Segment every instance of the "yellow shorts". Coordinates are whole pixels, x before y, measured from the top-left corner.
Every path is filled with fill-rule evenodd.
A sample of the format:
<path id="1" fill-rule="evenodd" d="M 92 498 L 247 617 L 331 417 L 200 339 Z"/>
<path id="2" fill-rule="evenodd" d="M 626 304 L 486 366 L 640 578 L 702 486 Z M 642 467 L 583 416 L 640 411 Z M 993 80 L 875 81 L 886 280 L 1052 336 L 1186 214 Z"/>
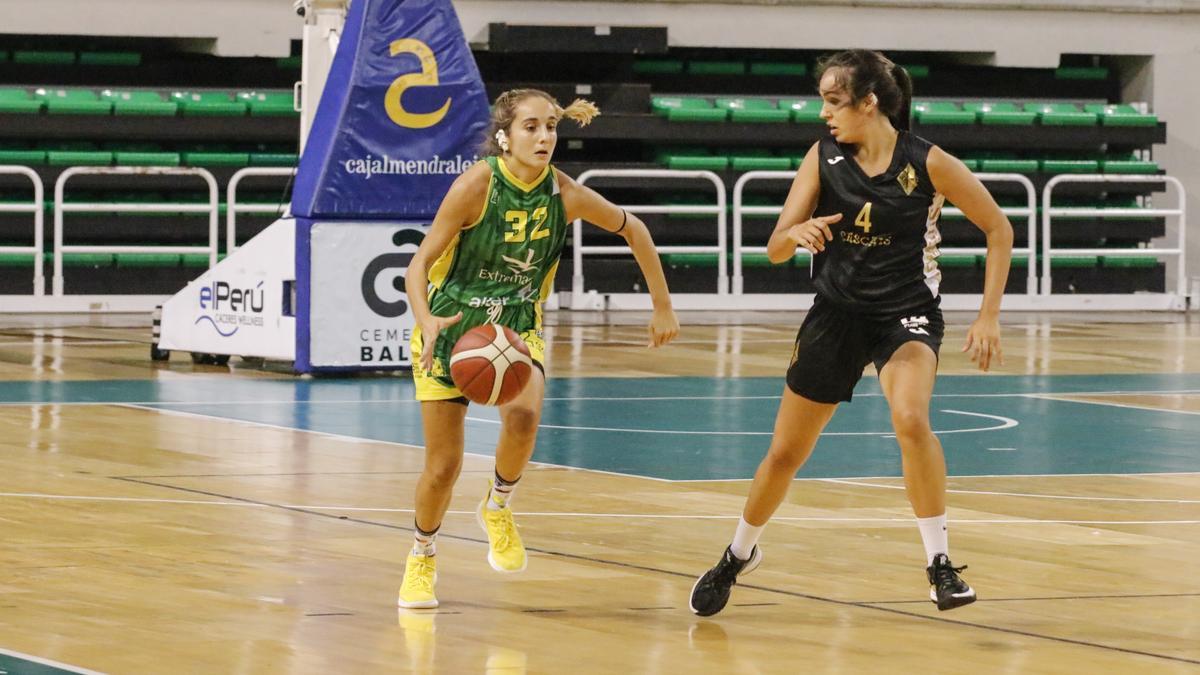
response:
<path id="1" fill-rule="evenodd" d="M 413 328 L 410 344 L 416 401 L 438 401 L 464 398 L 462 393 L 454 386 L 450 377 L 448 359 L 434 355 L 432 371 L 425 371 L 421 365 L 421 358 L 423 342 L 419 326 Z M 544 362 L 545 346 L 544 336 L 539 326 L 519 334 L 528 347 L 532 360 L 537 368 L 541 368 Z"/>

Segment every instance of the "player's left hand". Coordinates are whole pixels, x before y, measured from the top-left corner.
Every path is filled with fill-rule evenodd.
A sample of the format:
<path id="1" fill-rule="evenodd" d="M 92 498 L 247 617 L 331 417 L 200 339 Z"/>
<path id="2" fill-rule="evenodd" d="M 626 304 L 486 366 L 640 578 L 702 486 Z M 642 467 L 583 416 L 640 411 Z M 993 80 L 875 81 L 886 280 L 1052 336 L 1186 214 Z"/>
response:
<path id="1" fill-rule="evenodd" d="M 1000 365 L 1004 364 L 1000 343 L 1000 331 L 998 318 L 981 316 L 972 323 L 968 330 L 965 343 L 961 351 L 970 353 L 970 360 L 978 365 L 980 370 L 987 372 L 994 358 Z"/>
<path id="2" fill-rule="evenodd" d="M 672 308 L 659 309 L 655 308 L 649 327 L 650 339 L 647 347 L 657 347 L 667 344 L 677 336 L 679 329 L 679 323 L 675 313 Z"/>

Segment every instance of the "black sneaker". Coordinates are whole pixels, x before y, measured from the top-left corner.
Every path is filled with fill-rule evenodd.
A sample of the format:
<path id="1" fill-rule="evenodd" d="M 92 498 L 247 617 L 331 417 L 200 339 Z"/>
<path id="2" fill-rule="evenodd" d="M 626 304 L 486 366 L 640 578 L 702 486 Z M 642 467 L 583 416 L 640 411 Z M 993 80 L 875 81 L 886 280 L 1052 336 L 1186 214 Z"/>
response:
<path id="1" fill-rule="evenodd" d="M 976 600 L 975 591 L 957 574 L 968 567 L 953 567 L 947 555 L 938 553 L 934 558 L 933 562 L 927 569 L 927 578 L 931 585 L 930 594 L 930 600 L 937 605 L 938 609 L 944 611 L 972 603 Z"/>
<path id="2" fill-rule="evenodd" d="M 754 546 L 749 560 L 742 560 L 736 557 L 728 546 L 719 562 L 698 579 L 692 590 L 690 600 L 690 610 L 701 617 L 715 615 L 725 607 L 729 599 L 732 587 L 739 575 L 748 574 L 758 567 L 763 557 L 758 546 Z"/>

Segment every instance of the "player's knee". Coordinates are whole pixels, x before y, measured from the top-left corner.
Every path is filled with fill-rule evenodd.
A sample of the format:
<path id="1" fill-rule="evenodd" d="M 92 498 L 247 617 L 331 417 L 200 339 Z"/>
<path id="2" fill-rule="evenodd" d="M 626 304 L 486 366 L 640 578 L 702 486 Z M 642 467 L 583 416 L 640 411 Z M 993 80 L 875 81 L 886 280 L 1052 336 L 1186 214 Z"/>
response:
<path id="1" fill-rule="evenodd" d="M 461 471 L 463 458 L 459 457 L 442 461 L 428 462 L 425 467 L 424 473 L 431 484 L 435 489 L 449 489 L 454 485 Z"/>
<path id="2" fill-rule="evenodd" d="M 923 439 L 932 433 L 927 412 L 918 408 L 900 408 L 892 411 L 892 422 L 894 430 L 898 438 Z"/>
<path id="3" fill-rule="evenodd" d="M 502 430 L 508 433 L 526 436 L 536 434 L 539 418 L 538 411 L 530 406 L 517 405 L 505 410 L 502 415 Z"/>
<path id="4" fill-rule="evenodd" d="M 808 453 L 801 447 L 786 445 L 772 445 L 764 461 L 771 472 L 795 473 L 803 462 Z"/>

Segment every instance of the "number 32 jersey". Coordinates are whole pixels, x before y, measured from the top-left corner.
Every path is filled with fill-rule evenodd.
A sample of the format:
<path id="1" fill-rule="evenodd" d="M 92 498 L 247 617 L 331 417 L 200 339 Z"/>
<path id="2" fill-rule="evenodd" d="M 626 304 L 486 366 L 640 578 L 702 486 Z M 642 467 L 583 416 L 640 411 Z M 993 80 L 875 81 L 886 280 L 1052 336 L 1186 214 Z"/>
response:
<path id="1" fill-rule="evenodd" d="M 548 165 L 543 173 L 531 183 L 525 183 L 511 173 L 501 158 L 493 156 L 485 159 L 492 172 L 485 204 L 476 222 L 464 228 L 433 265 L 429 274 L 433 298 L 452 301 L 461 306 L 490 310 L 492 322 L 507 323 L 499 319 L 506 308 L 541 303 L 550 294 L 567 233 L 565 212 L 554 169 Z"/>
<path id="2" fill-rule="evenodd" d="M 938 266 L 940 235 L 938 224 L 944 197 L 934 189 L 926 168 L 926 159 L 933 144 L 904 130 L 899 132 L 890 167 L 876 177 L 867 176 L 854 157 L 854 145 L 842 145 L 828 135 L 819 141 L 820 196 L 813 216 L 843 215 L 841 221 L 830 226 L 834 238 L 814 260 L 815 286 L 818 294 L 842 308 L 867 315 L 893 315 L 939 302 L 940 270 Z"/>

